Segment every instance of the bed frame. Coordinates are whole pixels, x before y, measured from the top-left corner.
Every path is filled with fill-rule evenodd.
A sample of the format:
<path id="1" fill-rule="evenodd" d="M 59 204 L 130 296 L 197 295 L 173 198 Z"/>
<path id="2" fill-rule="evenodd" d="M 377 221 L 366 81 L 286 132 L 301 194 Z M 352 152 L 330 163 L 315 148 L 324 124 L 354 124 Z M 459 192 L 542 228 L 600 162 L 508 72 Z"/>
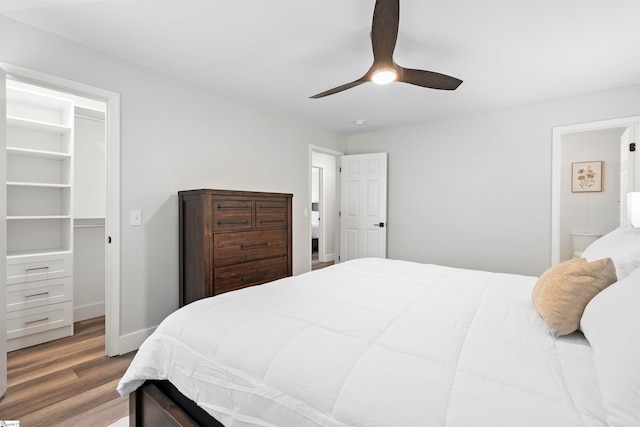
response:
<path id="1" fill-rule="evenodd" d="M 183 395 L 168 381 L 152 381 L 147 381 L 135 391 L 130 394 L 129 403 L 129 418 L 131 427 L 194 427 L 199 426 L 224 427 L 221 423 L 211 416 L 194 402 Z"/>

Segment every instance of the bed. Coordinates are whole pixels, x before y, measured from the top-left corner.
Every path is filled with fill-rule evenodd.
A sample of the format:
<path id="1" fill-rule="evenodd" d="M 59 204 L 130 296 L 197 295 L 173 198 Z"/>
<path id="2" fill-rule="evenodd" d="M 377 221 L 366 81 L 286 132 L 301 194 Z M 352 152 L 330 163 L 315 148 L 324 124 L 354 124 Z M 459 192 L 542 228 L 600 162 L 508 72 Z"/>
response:
<path id="1" fill-rule="evenodd" d="M 312 237 L 313 239 L 317 239 L 320 237 L 319 234 L 320 219 L 319 215 L 319 211 L 315 210 L 312 210 L 311 215 Z"/>
<path id="2" fill-rule="evenodd" d="M 640 269 L 618 255 L 612 260 L 618 280 L 594 296 L 580 313 L 580 330 L 559 336 L 532 303 L 532 294 L 543 278 L 453 268 L 398 260 L 366 258 L 193 302 L 168 316 L 141 347 L 117 388 L 122 397 L 131 394 L 131 425 L 314 426 L 496 426 L 627 427 L 640 425 Z M 627 230 L 623 234 L 639 239 L 629 250 L 638 252 L 636 264 L 640 264 L 640 234 Z M 585 263 L 592 263 L 587 256 L 601 257 L 599 250 L 585 251 Z"/>

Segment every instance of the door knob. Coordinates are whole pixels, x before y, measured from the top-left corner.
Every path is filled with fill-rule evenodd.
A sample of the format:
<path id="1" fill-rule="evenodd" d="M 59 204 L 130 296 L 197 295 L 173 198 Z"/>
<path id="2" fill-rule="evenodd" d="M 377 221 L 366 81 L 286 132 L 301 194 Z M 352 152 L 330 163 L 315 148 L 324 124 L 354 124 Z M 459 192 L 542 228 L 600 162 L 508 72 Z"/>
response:
<path id="1" fill-rule="evenodd" d="M 382 228 L 385 226 L 384 222 L 382 222 L 374 224 L 374 226 Z"/>

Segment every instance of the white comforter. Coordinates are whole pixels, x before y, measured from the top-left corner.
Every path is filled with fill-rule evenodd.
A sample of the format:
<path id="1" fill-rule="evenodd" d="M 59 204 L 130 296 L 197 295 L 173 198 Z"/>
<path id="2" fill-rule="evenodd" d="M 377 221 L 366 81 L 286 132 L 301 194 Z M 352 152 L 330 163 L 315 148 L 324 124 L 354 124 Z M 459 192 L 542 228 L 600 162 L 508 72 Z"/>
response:
<path id="1" fill-rule="evenodd" d="M 606 426 L 589 344 L 579 335 L 554 340 L 532 306 L 530 296 L 536 278 L 381 259 L 361 259 L 339 264 L 333 267 L 194 302 L 170 315 L 143 345 L 117 388 L 123 397 L 148 379 L 167 379 L 226 426 L 356 426 L 539 427 Z"/>

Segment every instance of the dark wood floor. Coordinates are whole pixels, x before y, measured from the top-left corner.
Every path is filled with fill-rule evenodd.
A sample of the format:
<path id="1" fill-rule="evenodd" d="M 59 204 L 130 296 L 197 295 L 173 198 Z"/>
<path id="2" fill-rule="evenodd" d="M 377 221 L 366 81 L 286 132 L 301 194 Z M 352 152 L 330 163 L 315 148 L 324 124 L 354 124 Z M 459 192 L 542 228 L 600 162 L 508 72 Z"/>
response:
<path id="1" fill-rule="evenodd" d="M 123 417 L 128 415 L 128 399 L 120 397 L 115 390 L 119 380 L 128 366 L 135 352 L 112 358 L 105 357 L 104 317 L 74 323 L 75 331 L 74 336 L 27 348 L 8 353 L 8 388 L 6 394 L 0 401 L 0 420 L 20 420 L 20 427 L 53 426 L 81 426 L 104 427 Z"/>

